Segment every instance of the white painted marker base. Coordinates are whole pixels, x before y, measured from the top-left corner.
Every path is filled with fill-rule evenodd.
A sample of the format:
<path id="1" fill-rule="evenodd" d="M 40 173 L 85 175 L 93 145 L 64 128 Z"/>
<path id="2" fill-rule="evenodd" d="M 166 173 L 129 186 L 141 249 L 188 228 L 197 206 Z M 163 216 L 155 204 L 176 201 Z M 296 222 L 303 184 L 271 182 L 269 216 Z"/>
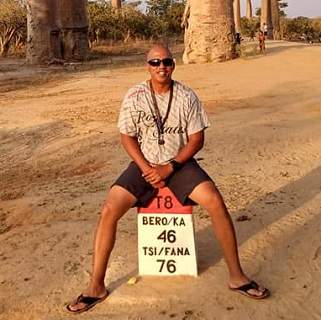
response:
<path id="1" fill-rule="evenodd" d="M 192 206 L 182 206 L 168 188 L 162 188 L 158 194 L 147 208 L 138 208 L 138 241 L 139 275 L 162 275 L 166 276 L 183 275 L 197 276 L 197 263 L 195 246 L 194 229 L 192 215 Z"/>
<path id="2" fill-rule="evenodd" d="M 138 240 L 139 272 L 140 275 L 164 275 L 168 276 L 177 275 L 186 275 L 197 276 L 197 268 L 193 225 L 192 214 L 144 214 L 140 213 L 138 216 Z"/>

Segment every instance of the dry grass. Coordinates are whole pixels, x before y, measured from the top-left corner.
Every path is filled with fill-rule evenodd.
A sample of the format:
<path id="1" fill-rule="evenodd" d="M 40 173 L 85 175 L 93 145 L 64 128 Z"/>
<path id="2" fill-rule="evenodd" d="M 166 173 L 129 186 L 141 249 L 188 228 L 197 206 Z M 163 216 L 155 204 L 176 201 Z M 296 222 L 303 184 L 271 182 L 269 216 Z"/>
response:
<path id="1" fill-rule="evenodd" d="M 105 57 L 133 56 L 134 55 L 144 55 L 150 48 L 154 44 L 160 43 L 164 43 L 166 41 L 158 40 L 141 40 L 137 39 L 135 40 L 130 40 L 126 42 L 118 41 L 103 41 L 98 44 L 92 46 L 91 50 L 90 59 L 100 58 Z M 180 52 L 183 47 L 183 43 L 182 39 L 172 38 L 174 39 L 169 39 L 166 43 L 172 48 L 177 51 L 177 48 L 180 48 Z"/>

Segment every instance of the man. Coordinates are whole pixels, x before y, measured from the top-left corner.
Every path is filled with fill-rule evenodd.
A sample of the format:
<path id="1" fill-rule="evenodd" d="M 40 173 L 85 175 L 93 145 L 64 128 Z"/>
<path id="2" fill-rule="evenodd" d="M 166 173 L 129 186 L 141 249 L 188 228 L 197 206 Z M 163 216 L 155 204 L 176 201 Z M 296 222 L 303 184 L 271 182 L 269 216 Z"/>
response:
<path id="1" fill-rule="evenodd" d="M 268 27 L 266 23 L 263 23 L 263 28 L 264 36 L 267 37 L 268 35 Z"/>
<path id="2" fill-rule="evenodd" d="M 260 30 L 259 31 L 258 37 L 259 43 L 259 47 L 260 53 L 265 53 L 265 37 L 264 33 Z"/>
<path id="3" fill-rule="evenodd" d="M 268 290 L 259 286 L 248 278 L 242 271 L 239 260 L 235 235 L 233 225 L 222 198 L 210 177 L 206 173 L 192 157 L 203 147 L 204 139 L 204 130 L 209 126 L 208 119 L 197 97 L 193 91 L 180 83 L 172 80 L 172 74 L 175 68 L 175 63 L 169 48 L 159 45 L 152 47 L 147 56 L 147 65 L 151 79 L 140 84 L 129 90 L 122 104 L 118 124 L 120 131 L 122 144 L 133 161 L 112 186 L 107 196 L 97 228 L 94 246 L 93 269 L 90 282 L 86 290 L 73 302 L 66 307 L 69 311 L 75 313 L 86 311 L 97 303 L 103 301 L 108 295 L 104 280 L 109 257 L 114 245 L 117 222 L 132 206 L 145 206 L 151 199 L 157 189 L 165 186 L 169 187 L 182 204 L 195 203 L 199 204 L 206 209 L 211 217 L 214 231 L 223 250 L 230 274 L 229 288 L 256 299 L 266 298 L 269 294 Z"/>

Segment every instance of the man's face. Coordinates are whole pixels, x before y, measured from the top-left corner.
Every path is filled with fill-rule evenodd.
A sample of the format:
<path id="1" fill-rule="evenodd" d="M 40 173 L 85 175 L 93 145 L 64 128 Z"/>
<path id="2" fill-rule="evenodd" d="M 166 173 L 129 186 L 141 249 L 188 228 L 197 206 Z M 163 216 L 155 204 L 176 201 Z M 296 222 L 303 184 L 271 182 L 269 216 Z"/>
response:
<path id="1" fill-rule="evenodd" d="M 171 76 L 175 68 L 175 64 L 174 63 L 171 55 L 169 51 L 164 48 L 156 48 L 150 52 L 147 59 L 151 62 L 147 63 L 149 72 L 153 81 L 157 83 L 162 84 L 170 83 L 171 79 Z M 159 64 L 160 60 L 162 62 Z"/>

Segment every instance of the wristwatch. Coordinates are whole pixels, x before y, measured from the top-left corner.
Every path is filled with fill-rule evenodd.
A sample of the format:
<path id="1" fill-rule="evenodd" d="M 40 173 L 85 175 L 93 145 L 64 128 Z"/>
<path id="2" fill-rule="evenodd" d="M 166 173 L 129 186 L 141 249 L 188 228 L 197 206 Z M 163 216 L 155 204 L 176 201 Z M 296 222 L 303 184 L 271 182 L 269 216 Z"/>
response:
<path id="1" fill-rule="evenodd" d="M 183 164 L 178 162 L 175 160 L 171 160 L 170 163 L 172 167 L 174 172 L 178 171 L 179 170 L 183 167 Z"/>

